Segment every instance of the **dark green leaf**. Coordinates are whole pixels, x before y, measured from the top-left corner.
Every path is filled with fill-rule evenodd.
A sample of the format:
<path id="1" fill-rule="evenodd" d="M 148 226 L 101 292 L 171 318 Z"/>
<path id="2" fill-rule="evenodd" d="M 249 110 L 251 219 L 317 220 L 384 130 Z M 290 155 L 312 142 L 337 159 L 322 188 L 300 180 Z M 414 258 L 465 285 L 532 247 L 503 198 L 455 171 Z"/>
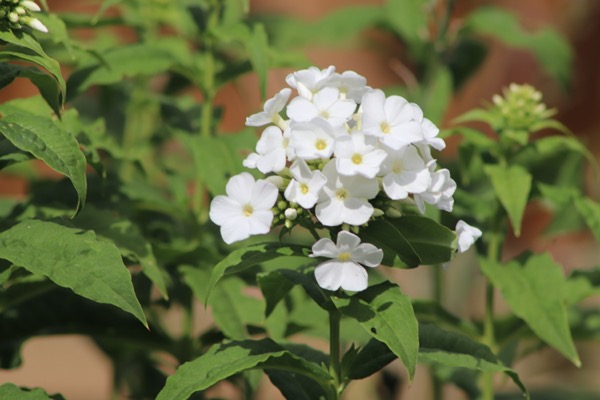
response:
<path id="1" fill-rule="evenodd" d="M 60 286 L 69 288 L 79 295 L 94 301 L 113 305 L 133 315 L 147 326 L 146 319 L 134 292 L 130 275 L 123 263 L 118 250 L 114 245 L 98 240 L 93 232 L 69 228 L 50 222 L 35 220 L 27 220 L 16 225 L 0 234 L 0 257 L 26 269 L 35 274 L 45 276 Z"/>
<path id="2" fill-rule="evenodd" d="M 55 395 L 51 396 L 47 394 L 44 390 L 39 388 L 33 389 L 24 389 L 17 386 L 11 383 L 6 383 L 0 386 L 0 398 L 4 400 L 54 400 L 65 399 L 59 395 Z"/>
<path id="3" fill-rule="evenodd" d="M 403 363 L 408 371 L 410 380 L 413 380 L 419 344 L 417 321 L 409 298 L 403 294 L 398 286 L 389 282 L 383 282 L 353 296 L 348 298 L 332 297 L 332 300 L 340 312 L 344 315 L 354 319 L 374 338 L 386 344 Z"/>
<path id="4" fill-rule="evenodd" d="M 247 340 L 243 341 L 235 341 L 213 346 L 203 355 L 190 362 L 181 365 L 175 374 L 169 377 L 165 386 L 158 396 L 156 400 L 186 399 L 197 391 L 203 390 L 228 377 L 243 371 L 253 369 L 270 369 L 287 371 L 306 376 L 331 392 L 330 375 L 320 367 L 295 355 L 268 338 L 256 341 Z"/>
<path id="5" fill-rule="evenodd" d="M 570 333 L 565 304 L 565 280 L 561 266 L 555 263 L 548 254 L 532 255 L 522 267 L 516 260 L 505 264 L 494 263 L 480 258 L 480 264 L 483 271 L 495 287 L 499 288 L 504 298 L 514 313 L 526 322 L 536 335 L 563 354 L 568 359 L 576 365 L 581 365 Z"/>
<path id="6" fill-rule="evenodd" d="M 0 73 L 1 79 L 5 79 L 9 77 L 20 77 L 29 79 L 39 90 L 43 98 L 57 115 L 61 112 L 62 102 L 60 89 L 56 80 L 50 75 L 35 67 L 28 67 L 4 63 L 0 63 Z M 0 81 L 0 87 L 4 86 Z"/>
<path id="7" fill-rule="evenodd" d="M 398 357 L 391 351 L 386 344 L 376 339 L 371 339 L 357 354 L 349 368 L 347 375 L 349 379 L 363 379 L 377 372 Z"/>

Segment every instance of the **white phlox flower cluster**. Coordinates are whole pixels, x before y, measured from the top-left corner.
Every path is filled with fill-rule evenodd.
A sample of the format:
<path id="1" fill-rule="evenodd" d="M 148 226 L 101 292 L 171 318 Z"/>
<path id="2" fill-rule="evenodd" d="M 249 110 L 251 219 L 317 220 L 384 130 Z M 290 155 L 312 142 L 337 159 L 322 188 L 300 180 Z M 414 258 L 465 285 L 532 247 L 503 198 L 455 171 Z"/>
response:
<path id="1" fill-rule="evenodd" d="M 397 214 L 401 203 L 415 204 L 422 214 L 425 210 L 425 203 L 451 212 L 456 185 L 447 169 L 438 169 L 430 149 L 441 150 L 446 146 L 436 126 L 425 117 L 418 106 L 399 96 L 386 96 L 383 91 L 369 87 L 365 78 L 352 71 L 339 73 L 331 66 L 323 70 L 313 67 L 289 74 L 285 80 L 291 88 L 285 88 L 266 102 L 262 111 L 247 118 L 246 125 L 256 127 L 265 126 L 255 150 L 243 162 L 245 167 L 258 170 L 267 177 L 255 181 L 247 174 L 231 178 L 232 182 L 243 179 L 243 184 L 227 185 L 227 196 L 217 196 L 211 205 L 210 218 L 220 226 L 224 241 L 231 243 L 269 230 L 270 225 L 284 224 L 288 229 L 297 224 L 340 231 L 337 246 L 360 249 L 356 254 L 377 253 L 367 244 L 358 245 L 361 239 L 347 231 L 358 232 L 359 228 L 374 217 Z M 366 288 L 366 271 L 361 265 L 373 267 L 377 257 L 371 257 L 366 261 L 349 250 L 334 251 L 334 243 L 329 238 L 327 242 L 318 241 L 313 248 L 313 255 L 337 259 L 320 265 L 316 274 L 319 285 L 327 289 L 361 290 Z M 298 96 L 292 97 L 292 89 L 296 90 Z"/>
<path id="2" fill-rule="evenodd" d="M 32 12 L 38 12 L 42 10 L 35 2 L 28 0 L 0 0 L 0 31 L 3 26 L 14 29 L 21 29 L 24 25 L 41 32 L 48 33 L 47 27 L 38 19 L 32 16 Z"/>

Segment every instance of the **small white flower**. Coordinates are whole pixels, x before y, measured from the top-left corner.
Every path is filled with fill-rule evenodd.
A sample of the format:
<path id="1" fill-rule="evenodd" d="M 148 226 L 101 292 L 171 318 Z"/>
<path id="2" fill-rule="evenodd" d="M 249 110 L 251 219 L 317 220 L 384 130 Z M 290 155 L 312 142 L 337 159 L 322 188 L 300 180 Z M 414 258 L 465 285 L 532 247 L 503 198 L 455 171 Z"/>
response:
<path id="1" fill-rule="evenodd" d="M 381 164 L 387 156 L 386 152 L 376 146 L 376 139 L 370 136 L 366 136 L 361 132 L 355 132 L 350 135 L 342 135 L 337 137 L 334 146 L 335 159 L 337 170 L 341 175 L 352 176 L 358 174 L 371 179 L 375 177 L 379 172 Z"/>
<path id="2" fill-rule="evenodd" d="M 431 174 L 425 162 L 418 153 L 417 149 L 414 146 L 410 145 L 395 151 L 390 151 L 388 157 L 382 165 L 380 174 L 383 178 L 382 182 L 384 191 L 391 199 L 396 200 L 407 198 L 409 193 L 421 193 L 427 190 L 431 181 Z"/>
<path id="3" fill-rule="evenodd" d="M 409 144 L 415 143 L 423 140 L 423 133 L 420 124 L 414 120 L 414 114 L 412 106 L 403 98 L 399 96 L 391 96 L 386 98 L 382 90 L 377 89 L 365 93 L 362 100 L 362 130 L 369 134 L 378 137 L 382 143 L 391 148 L 397 150 Z"/>
<path id="4" fill-rule="evenodd" d="M 278 190 L 276 186 L 269 182 L 262 180 L 255 181 L 250 173 L 244 172 L 230 178 L 226 186 L 227 196 L 221 195 L 215 197 L 211 202 L 209 216 L 212 221 L 221 227 L 221 234 L 224 241 L 228 244 L 245 239 L 252 235 L 268 233 L 274 216 L 272 210 L 278 195 Z"/>
<path id="5" fill-rule="evenodd" d="M 24 22 L 32 28 L 36 30 L 44 33 L 48 33 L 48 29 L 47 28 L 42 22 L 35 18 L 32 18 Z M 24 17 L 23 20 L 24 20 L 28 17 Z"/>
<path id="6" fill-rule="evenodd" d="M 371 179 L 365 178 L 359 175 L 347 177 L 338 173 L 334 162 L 330 162 L 323 168 L 323 173 L 328 180 L 322 191 L 315 209 L 316 216 L 321 223 L 326 226 L 336 226 L 345 223 L 352 225 L 361 225 L 367 222 L 375 210 L 368 200 L 374 198 L 379 191 L 378 183 L 376 179 Z"/>
<path id="7" fill-rule="evenodd" d="M 276 124 L 280 126 L 283 121 L 281 116 L 279 114 L 285 106 L 291 94 L 291 90 L 288 88 L 284 88 L 272 98 L 266 101 L 263 108 L 264 111 L 254 114 L 246 118 L 246 126 L 262 126 L 271 123 Z"/>
<path id="8" fill-rule="evenodd" d="M 468 225 L 465 221 L 459 220 L 456 225 L 455 229 L 458 240 L 458 247 L 457 252 L 462 253 L 466 251 L 473 245 L 476 240 L 482 236 L 482 231 L 475 227 Z"/>
<path id="9" fill-rule="evenodd" d="M 437 136 L 439 134 L 439 130 L 435 124 L 428 119 L 423 117 L 423 113 L 421 109 L 418 105 L 414 103 L 410 103 L 410 105 L 413 109 L 414 119 L 420 123 L 423 134 L 423 139 L 421 143 L 424 143 L 430 146 L 439 151 L 443 150 L 446 146 L 445 141 Z"/>
<path id="10" fill-rule="evenodd" d="M 360 291 L 365 290 L 368 286 L 368 275 L 366 270 L 361 265 L 369 267 L 377 267 L 381 262 L 383 258 L 383 251 L 371 244 L 365 243 L 361 244 L 358 236 L 346 231 L 339 231 L 337 238 L 337 244 L 331 240 L 326 238 L 321 239 L 312 246 L 312 253 L 309 257 L 324 257 L 332 259 L 318 265 L 315 271 L 315 277 L 319 286 L 325 289 L 334 291 L 340 288 L 351 291 Z"/>
<path id="11" fill-rule="evenodd" d="M 363 95 L 372 88 L 366 85 L 367 81 L 366 78 L 353 71 L 346 71 L 341 74 L 337 73 L 333 75 L 328 83 L 331 86 L 338 88 L 341 96 L 354 100 L 356 103 L 360 103 Z"/>
<path id="12" fill-rule="evenodd" d="M 279 172 L 285 168 L 289 151 L 288 149 L 289 141 L 289 132 L 282 132 L 277 126 L 268 126 L 263 132 L 257 143 L 256 148 L 257 153 L 252 153 L 243 161 L 243 165 L 248 168 L 258 168 L 261 172 L 265 174 L 269 172 Z"/>
<path id="13" fill-rule="evenodd" d="M 316 118 L 308 122 L 301 122 L 291 126 L 291 135 L 294 149 L 296 156 L 304 160 L 313 160 L 321 158 L 326 159 L 330 158 L 333 152 L 334 138 L 342 132 L 339 132 L 326 121 L 320 118 Z"/>
<path id="14" fill-rule="evenodd" d="M 450 172 L 446 169 L 441 169 L 431 174 L 431 182 L 429 187 L 425 192 L 418 194 L 414 194 L 414 200 L 421 213 L 425 213 L 425 202 L 434 205 L 439 209 L 446 211 L 451 212 L 453 207 L 454 202 L 453 195 L 457 186 L 455 181 L 450 176 Z"/>
<path id="15" fill-rule="evenodd" d="M 290 172 L 293 178 L 285 190 L 284 195 L 287 200 L 298 204 L 305 209 L 311 209 L 316 203 L 320 193 L 327 180 L 320 170 L 311 171 L 304 160 L 299 159 L 294 162 L 290 168 Z"/>
<path id="16" fill-rule="evenodd" d="M 321 70 L 314 66 L 307 69 L 294 72 L 290 74 L 286 77 L 286 81 L 290 87 L 297 89 L 300 96 L 304 97 L 311 100 L 314 93 L 318 92 L 321 88 L 325 87 L 328 82 L 335 71 L 335 66 L 330 66 L 325 69 Z"/>
<path id="17" fill-rule="evenodd" d="M 35 2 L 27 0 L 22 0 L 20 3 L 20 5 L 30 10 L 30 11 L 37 12 L 41 11 L 41 9 Z"/>
<path id="18" fill-rule="evenodd" d="M 349 120 L 353 114 L 356 108 L 356 104 L 353 100 L 340 98 L 338 89 L 333 87 L 325 87 L 313 96 L 312 101 L 302 97 L 297 97 L 292 100 L 287 108 L 287 115 L 292 121 L 301 122 L 306 122 L 318 117 L 325 119 L 333 126 L 341 126 Z"/>
<path id="19" fill-rule="evenodd" d="M 297 210 L 293 208 L 287 208 L 284 212 L 284 214 L 285 218 L 291 221 L 295 220 L 297 218 L 298 214 Z"/>

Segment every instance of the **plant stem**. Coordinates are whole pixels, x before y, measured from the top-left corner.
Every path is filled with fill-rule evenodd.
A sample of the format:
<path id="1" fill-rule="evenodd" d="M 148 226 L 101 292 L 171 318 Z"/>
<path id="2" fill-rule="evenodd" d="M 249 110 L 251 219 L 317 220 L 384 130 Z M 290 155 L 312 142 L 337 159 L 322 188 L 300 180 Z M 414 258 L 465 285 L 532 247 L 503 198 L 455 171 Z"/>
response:
<path id="1" fill-rule="evenodd" d="M 340 363 L 340 327 L 341 313 L 336 310 L 331 310 L 329 313 L 330 337 L 330 373 L 334 378 L 336 389 L 336 397 L 339 398 L 340 393 L 339 393 L 342 383 Z"/>
<path id="2" fill-rule="evenodd" d="M 433 298 L 436 303 L 441 305 L 443 297 L 442 272 L 442 265 L 434 265 L 433 268 Z M 432 388 L 432 400 L 442 400 L 443 396 L 442 387 L 443 389 L 443 383 L 438 377 L 436 373 L 437 371 L 437 365 L 432 365 L 429 370 L 430 372 Z"/>

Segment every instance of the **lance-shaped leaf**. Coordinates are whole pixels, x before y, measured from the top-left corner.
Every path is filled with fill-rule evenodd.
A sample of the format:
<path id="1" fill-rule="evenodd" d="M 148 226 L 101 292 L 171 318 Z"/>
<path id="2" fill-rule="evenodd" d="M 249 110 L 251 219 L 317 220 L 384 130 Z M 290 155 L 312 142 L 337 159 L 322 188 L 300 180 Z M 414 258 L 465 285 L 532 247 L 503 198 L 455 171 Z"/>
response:
<path id="1" fill-rule="evenodd" d="M 524 320 L 537 336 L 556 349 L 577 366 L 581 364 L 570 333 L 565 304 L 565 295 L 566 285 L 561 266 L 555 263 L 548 254 L 532 255 L 523 266 L 517 261 L 502 264 L 480 259 L 480 264 L 483 271 L 495 287 L 499 288 L 512 311 L 519 317 Z"/>
<path id="2" fill-rule="evenodd" d="M 583 218 L 585 222 L 588 227 L 592 232 L 597 241 L 600 242 L 600 204 L 587 197 L 583 197 L 577 196 L 575 199 L 575 205 L 580 214 Z"/>
<path id="3" fill-rule="evenodd" d="M 343 315 L 355 319 L 371 336 L 387 345 L 392 351 L 404 364 L 412 381 L 414 375 L 419 344 L 417 321 L 409 298 L 403 294 L 398 286 L 390 282 L 383 282 L 353 296 L 348 298 L 340 298 L 332 296 L 332 300 L 338 309 Z"/>
<path id="4" fill-rule="evenodd" d="M 6 383 L 0 386 L 0 398 L 4 400 L 56 400 L 65 399 L 60 395 L 55 395 L 49 396 L 44 390 L 40 388 L 32 389 L 24 389 L 17 386 L 11 383 Z"/>
<path id="5" fill-rule="evenodd" d="M 520 236 L 521 228 L 521 223 L 531 188 L 532 177 L 530 173 L 520 166 L 514 165 L 509 167 L 498 165 L 485 165 L 484 170 L 490 179 L 497 197 L 509 216 L 515 236 Z"/>
<path id="6" fill-rule="evenodd" d="M 185 363 L 178 368 L 175 374 L 168 378 L 165 386 L 159 394 L 156 400 L 187 399 L 195 392 L 203 390 L 228 377 L 241 372 L 252 369 L 272 369 L 293 372 L 307 377 L 319 384 L 330 393 L 333 388 L 330 382 L 331 378 L 329 373 L 316 364 L 295 355 L 270 339 L 255 340 L 235 341 L 213 346 L 203 355 L 190 362 Z"/>
<path id="7" fill-rule="evenodd" d="M 81 296 L 100 303 L 112 304 L 133 315 L 147 326 L 143 311 L 135 295 L 130 275 L 123 263 L 118 250 L 113 244 L 98 240 L 93 232 L 70 228 L 55 223 L 37 220 L 25 220 L 0 234 L 0 257 L 35 274 L 45 276 L 58 285 L 69 289 Z"/>
<path id="8" fill-rule="evenodd" d="M 1 88 L 11 83 L 13 79 L 19 77 L 28 79 L 38 88 L 41 95 L 47 103 L 57 115 L 60 114 L 62 103 L 60 89 L 56 80 L 50 75 L 35 67 L 27 67 L 20 65 L 5 63 L 0 63 L 0 88 Z"/>
<path id="9" fill-rule="evenodd" d="M 223 276 L 240 272 L 263 262 L 286 256 L 302 256 L 306 257 L 310 252 L 310 248 L 301 245 L 277 243 L 263 243 L 249 246 L 236 250 L 231 253 L 215 266 L 211 275 L 208 287 L 208 291 L 206 297 L 208 299 L 213 288 Z"/>
<path id="10" fill-rule="evenodd" d="M 247 45 L 251 63 L 259 78 L 259 83 L 261 98 L 265 98 L 266 94 L 267 78 L 267 74 L 269 66 L 269 45 L 267 36 L 264 25 L 259 23 L 254 25 L 252 34 L 248 40 Z"/>
<path id="11" fill-rule="evenodd" d="M 32 154 L 37 158 L 43 161 L 50 167 L 70 179 L 78 195 L 78 209 L 85 204 L 87 187 L 86 172 L 86 160 L 77 141 L 72 135 L 55 125 L 51 119 L 24 112 L 13 110 L 9 114 L 0 119 L 0 132 L 15 146 Z"/>

